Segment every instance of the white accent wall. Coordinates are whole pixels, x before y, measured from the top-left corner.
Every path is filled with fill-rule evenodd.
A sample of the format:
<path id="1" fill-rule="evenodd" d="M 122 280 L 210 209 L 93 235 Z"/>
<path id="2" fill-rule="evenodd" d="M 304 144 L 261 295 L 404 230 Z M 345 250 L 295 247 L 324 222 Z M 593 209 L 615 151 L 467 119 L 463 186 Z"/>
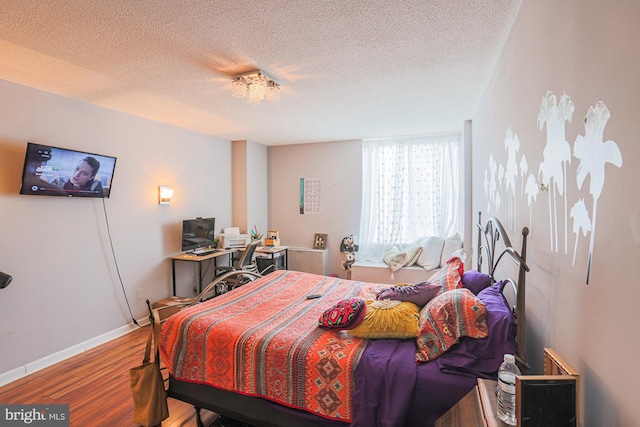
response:
<path id="1" fill-rule="evenodd" d="M 520 240 L 517 230 L 530 226 L 528 261 L 531 271 L 527 280 L 528 359 L 538 374 L 542 371 L 543 347 L 553 347 L 580 375 L 581 426 L 640 426 L 640 407 L 636 399 L 640 373 L 635 365 L 640 353 L 638 305 L 640 294 L 636 271 L 640 238 L 640 199 L 635 188 L 640 179 L 638 132 L 640 58 L 636 44 L 640 37 L 640 3 L 636 0 L 596 1 L 572 0 L 524 1 L 482 100 L 473 119 L 473 212 L 484 211 L 502 218 L 510 225 L 510 238 L 513 243 Z M 504 180 L 497 179 L 492 191 L 490 174 L 486 173 L 492 158 L 497 167 L 510 164 L 509 151 L 516 148 L 519 171 L 523 170 L 522 156 L 526 156 L 527 170 L 533 175 L 533 185 L 523 192 L 521 175 L 517 175 L 515 195 Z M 602 120 L 589 112 L 602 111 L 603 103 L 611 114 L 600 132 L 590 125 Z M 587 135 L 593 143 L 592 153 L 577 148 Z M 583 220 L 573 206 L 582 206 Z M 593 224 L 594 228 L 583 235 L 584 230 Z M 544 183 L 546 190 L 536 192 Z"/>
<path id="2" fill-rule="evenodd" d="M 228 224 L 239 228 L 241 233 L 249 233 L 255 228 L 265 237 L 269 221 L 267 205 L 268 195 L 267 146 L 250 141 L 240 140 L 232 142 L 232 158 L 233 165 L 232 169 L 233 207 L 233 224 Z"/>

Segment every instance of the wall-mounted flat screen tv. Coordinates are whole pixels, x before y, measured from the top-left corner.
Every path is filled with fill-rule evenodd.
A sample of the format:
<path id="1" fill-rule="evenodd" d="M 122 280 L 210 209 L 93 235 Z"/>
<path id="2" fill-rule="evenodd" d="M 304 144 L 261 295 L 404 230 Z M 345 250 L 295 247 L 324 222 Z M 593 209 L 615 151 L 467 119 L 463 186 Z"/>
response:
<path id="1" fill-rule="evenodd" d="M 115 157 L 33 143 L 27 144 L 20 194 L 51 196 L 84 197 L 105 198 L 110 196 L 116 161 Z"/>
<path id="2" fill-rule="evenodd" d="M 212 246 L 215 244 L 215 218 L 197 218 L 193 219 L 183 220 L 182 229 L 182 251 L 191 251 L 200 248 Z"/>

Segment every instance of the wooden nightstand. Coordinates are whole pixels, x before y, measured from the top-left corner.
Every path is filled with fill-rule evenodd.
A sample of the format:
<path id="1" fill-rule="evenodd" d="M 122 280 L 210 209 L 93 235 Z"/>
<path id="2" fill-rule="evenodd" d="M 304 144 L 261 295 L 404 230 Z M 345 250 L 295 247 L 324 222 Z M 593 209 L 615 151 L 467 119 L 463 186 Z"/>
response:
<path id="1" fill-rule="evenodd" d="M 497 409 L 495 388 L 498 381 L 479 379 L 476 387 L 434 423 L 436 427 L 510 427 L 497 418 Z"/>
<path id="2" fill-rule="evenodd" d="M 478 388 L 483 410 L 483 414 L 488 427 L 509 427 L 509 425 L 500 420 L 497 415 L 497 398 L 496 391 L 497 381 L 492 380 L 478 379 Z"/>
<path id="3" fill-rule="evenodd" d="M 519 421 L 518 425 L 550 425 L 579 426 L 578 407 L 579 374 L 562 359 L 551 348 L 544 348 L 544 375 L 523 375 L 516 377 L 516 415 Z M 497 418 L 497 398 L 495 390 L 498 381 L 478 379 L 476 387 L 441 417 L 436 422 L 435 427 L 511 427 Z M 536 384 L 530 387 L 537 392 L 524 390 L 527 382 Z"/>

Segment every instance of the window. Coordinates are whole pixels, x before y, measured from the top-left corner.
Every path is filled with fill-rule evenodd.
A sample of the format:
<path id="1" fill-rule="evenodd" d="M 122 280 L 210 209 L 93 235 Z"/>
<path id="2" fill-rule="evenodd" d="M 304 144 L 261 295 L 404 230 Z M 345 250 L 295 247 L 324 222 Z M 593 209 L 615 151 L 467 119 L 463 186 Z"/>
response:
<path id="1" fill-rule="evenodd" d="M 363 199 L 359 241 L 360 247 L 359 259 L 380 260 L 388 247 L 393 244 L 399 245 L 413 243 L 421 236 L 435 236 L 448 237 L 461 229 L 463 214 L 462 209 L 461 134 L 444 135 L 376 140 L 364 140 L 363 145 Z"/>

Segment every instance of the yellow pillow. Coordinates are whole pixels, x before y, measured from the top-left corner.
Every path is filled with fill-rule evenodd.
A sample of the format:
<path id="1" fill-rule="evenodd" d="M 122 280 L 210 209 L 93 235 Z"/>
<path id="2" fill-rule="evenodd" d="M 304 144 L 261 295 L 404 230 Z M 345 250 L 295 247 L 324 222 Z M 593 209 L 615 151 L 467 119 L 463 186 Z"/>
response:
<path id="1" fill-rule="evenodd" d="M 368 300 L 367 306 L 366 316 L 360 325 L 353 329 L 349 330 L 349 334 L 359 338 L 374 339 L 397 339 L 416 338 L 420 332 L 419 323 L 419 307 L 412 303 L 393 300 L 383 300 L 377 301 Z"/>

